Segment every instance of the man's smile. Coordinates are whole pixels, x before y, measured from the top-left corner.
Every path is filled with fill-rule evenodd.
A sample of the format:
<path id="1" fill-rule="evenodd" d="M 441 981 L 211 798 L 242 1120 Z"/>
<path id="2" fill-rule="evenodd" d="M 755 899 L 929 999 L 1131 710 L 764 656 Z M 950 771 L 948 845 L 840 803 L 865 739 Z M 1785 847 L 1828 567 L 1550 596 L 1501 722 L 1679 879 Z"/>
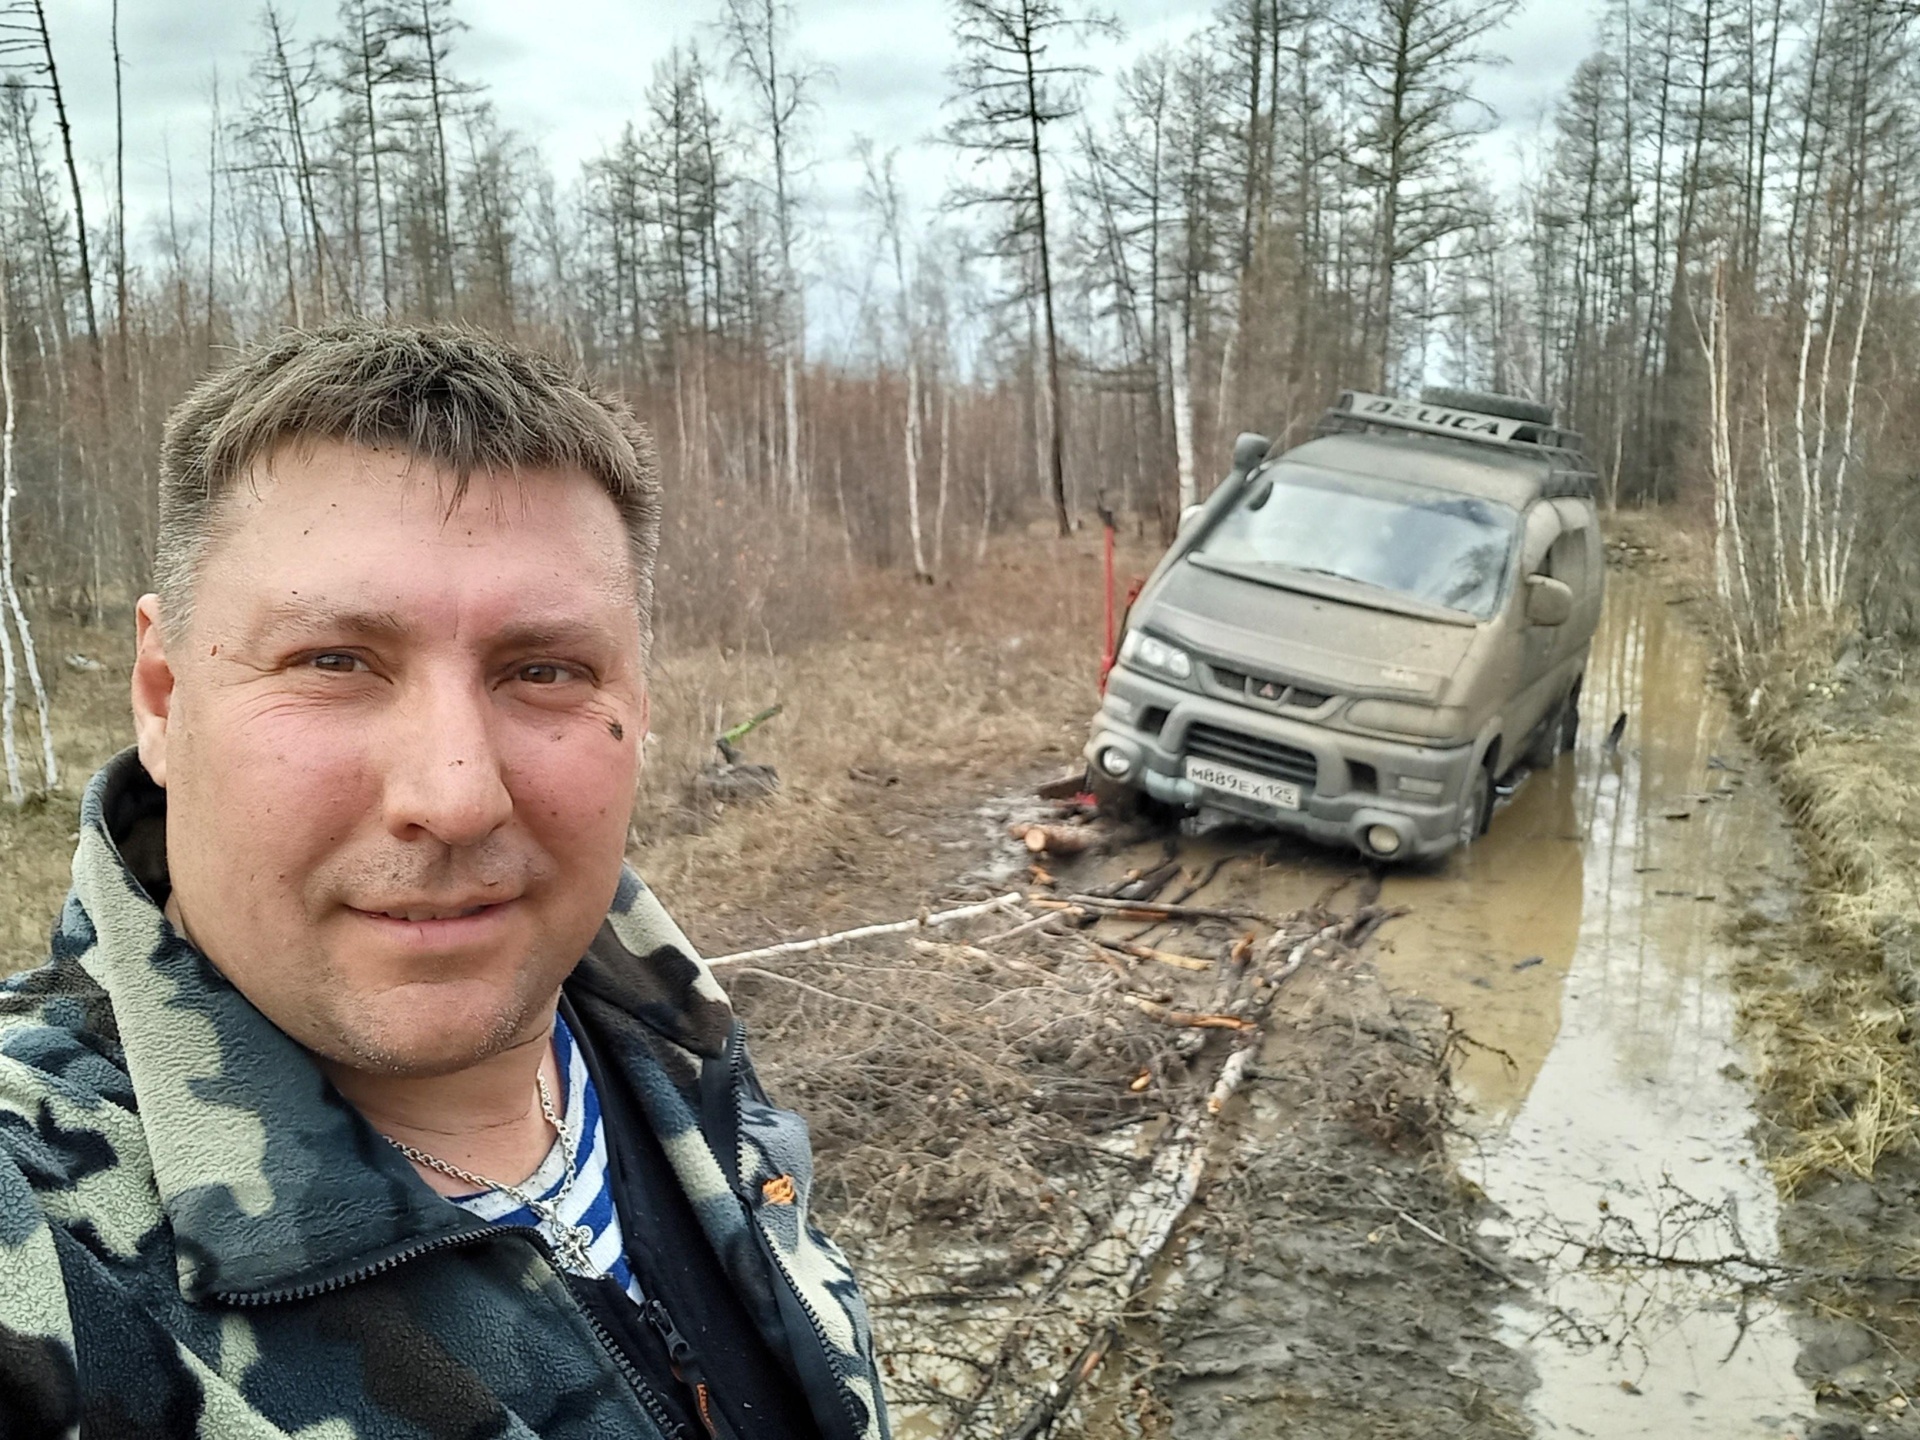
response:
<path id="1" fill-rule="evenodd" d="M 490 940 L 508 920 L 517 901 L 513 898 L 498 901 L 457 904 L 386 904 L 377 908 L 345 907 L 352 916 L 408 948 L 436 950 L 458 948 Z"/>

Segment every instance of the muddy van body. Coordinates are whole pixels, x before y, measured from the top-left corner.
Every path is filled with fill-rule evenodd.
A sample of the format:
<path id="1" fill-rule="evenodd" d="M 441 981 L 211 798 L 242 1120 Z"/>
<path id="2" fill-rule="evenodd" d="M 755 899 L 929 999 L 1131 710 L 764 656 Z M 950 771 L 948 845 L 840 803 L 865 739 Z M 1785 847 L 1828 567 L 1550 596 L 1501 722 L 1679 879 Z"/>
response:
<path id="1" fill-rule="evenodd" d="M 1573 742 L 1589 646 L 1600 615 L 1604 559 L 1589 468 L 1578 436 L 1557 428 L 1547 407 L 1503 396 L 1430 391 L 1417 402 L 1350 391 L 1324 416 L 1315 438 L 1282 453 L 1243 435 L 1228 479 L 1188 518 L 1130 610 L 1123 642 L 1085 751 L 1094 790 L 1107 808 L 1217 809 L 1386 859 L 1427 859 L 1469 842 L 1489 824 L 1496 785 L 1518 766 L 1544 767 Z"/>

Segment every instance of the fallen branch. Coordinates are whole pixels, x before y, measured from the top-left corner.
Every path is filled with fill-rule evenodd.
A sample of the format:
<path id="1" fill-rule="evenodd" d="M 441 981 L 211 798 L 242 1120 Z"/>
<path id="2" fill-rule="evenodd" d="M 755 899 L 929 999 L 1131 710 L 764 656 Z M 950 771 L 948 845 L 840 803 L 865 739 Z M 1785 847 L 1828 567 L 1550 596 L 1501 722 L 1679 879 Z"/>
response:
<path id="1" fill-rule="evenodd" d="M 1147 871 L 1133 873 L 1123 879 L 1108 885 L 1094 888 L 1088 893 L 1115 900 L 1148 902 L 1177 875 L 1181 873 L 1181 862 L 1176 858 L 1172 858 Z"/>
<path id="2" fill-rule="evenodd" d="M 1278 985 L 1301 967 L 1309 956 L 1321 945 L 1338 939 L 1343 927 L 1339 922 L 1328 926 L 1297 944 L 1292 950 L 1279 971 L 1269 978 L 1269 984 Z M 1278 948 L 1275 942 L 1284 943 L 1281 935 L 1276 934 L 1269 948 Z"/>
<path id="3" fill-rule="evenodd" d="M 1006 962 L 973 945 L 958 943 L 932 941 L 915 938 L 908 942 L 916 952 L 947 960 L 990 961 Z"/>
<path id="4" fill-rule="evenodd" d="M 1217 1117 L 1243 1081 L 1254 1057 L 1255 1047 L 1250 1044 L 1233 1053 L 1224 1064 L 1213 1090 L 1209 1094 L 1206 1104 L 1208 1115 Z"/>
<path id="5" fill-rule="evenodd" d="M 1178 904 L 1187 902 L 1196 894 L 1210 885 L 1224 867 L 1239 856 L 1232 854 L 1216 857 L 1189 883 L 1184 886 L 1172 899 L 1171 903 Z"/>
<path id="6" fill-rule="evenodd" d="M 1127 954 L 1136 958 L 1147 959 L 1185 970 L 1197 972 L 1213 969 L 1213 961 L 1184 955 L 1130 942 L 1121 942 L 1119 948 Z"/>
<path id="7" fill-rule="evenodd" d="M 971 1054 L 965 1047 L 940 1030 L 899 1009 L 830 990 L 793 976 L 748 965 L 741 973 L 790 986 L 828 1001 L 876 1013 L 908 1026 L 928 1036 L 938 1045 L 971 1059 Z"/>
<path id="8" fill-rule="evenodd" d="M 1009 826 L 1009 832 L 1014 838 L 1022 841 L 1029 852 L 1036 855 L 1043 854 L 1066 856 L 1080 853 L 1092 847 L 1102 836 L 1091 827 L 1026 823 Z"/>
<path id="9" fill-rule="evenodd" d="M 1135 1247 L 1118 1290 L 1118 1305 L 1060 1377 L 1050 1383 L 1020 1421 L 1007 1435 L 1007 1440 L 1035 1440 L 1048 1432 L 1085 1381 L 1098 1369 L 1117 1337 L 1127 1309 L 1145 1285 L 1173 1233 L 1193 1202 L 1205 1173 L 1211 1129 L 1250 1069 L 1251 1046 L 1235 1052 L 1225 1063 L 1207 1101 L 1205 1114 L 1180 1124 L 1173 1144 L 1186 1148 L 1175 1182 L 1163 1205 L 1150 1218 L 1142 1238 Z"/>
<path id="10" fill-rule="evenodd" d="M 982 947 L 998 943 L 1018 937 L 1051 925 L 1060 917 L 1056 913 L 1047 913 L 1026 920 L 1008 929 L 978 939 L 976 943 Z"/>
<path id="11" fill-rule="evenodd" d="M 1278 928 L 1279 921 L 1261 912 L 1241 909 L 1225 909 L 1148 901 L 1121 901 L 1098 896 L 1077 894 L 1065 897 L 1064 904 L 1078 905 L 1122 918 L 1136 919 L 1179 918 L 1233 920 L 1251 919 Z"/>
<path id="12" fill-rule="evenodd" d="M 1166 1024 L 1183 1028 L 1204 1028 L 1249 1031 L 1257 1028 L 1253 1022 L 1237 1016 L 1184 1011 L 1171 1009 L 1162 1004 L 1128 993 L 1122 999 L 1151 1018 Z"/>
<path id="13" fill-rule="evenodd" d="M 814 952 L 842 944 L 873 937 L 947 925 L 1000 910 L 1011 909 L 1021 904 L 1023 897 L 1016 891 L 989 900 L 945 911 L 926 914 L 904 921 L 870 925 L 804 940 L 796 940 L 712 958 L 706 963 L 714 967 L 782 955 Z"/>
<path id="14" fill-rule="evenodd" d="M 1526 1286 L 1481 1254 L 1417 1220 L 1403 1210 L 1395 1209 L 1395 1217 L 1419 1233 L 1457 1253 L 1511 1288 L 1525 1290 Z"/>
<path id="15" fill-rule="evenodd" d="M 1084 935 L 1083 939 L 1106 950 L 1135 959 L 1151 960 L 1191 972 L 1203 972 L 1213 969 L 1213 961 L 1167 951 L 1125 940 L 1110 941 Z"/>

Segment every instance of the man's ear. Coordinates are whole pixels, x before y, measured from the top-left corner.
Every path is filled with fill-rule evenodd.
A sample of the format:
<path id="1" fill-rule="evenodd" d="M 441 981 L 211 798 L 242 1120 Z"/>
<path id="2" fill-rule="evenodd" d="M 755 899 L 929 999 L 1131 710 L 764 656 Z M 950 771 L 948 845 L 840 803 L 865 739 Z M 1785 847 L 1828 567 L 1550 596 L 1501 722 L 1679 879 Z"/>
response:
<path id="1" fill-rule="evenodd" d="M 132 675 L 131 694 L 137 746 L 142 765 L 158 785 L 166 786 L 166 761 L 175 677 L 162 634 L 159 596 L 150 593 L 141 597 L 135 611 L 137 649 Z"/>

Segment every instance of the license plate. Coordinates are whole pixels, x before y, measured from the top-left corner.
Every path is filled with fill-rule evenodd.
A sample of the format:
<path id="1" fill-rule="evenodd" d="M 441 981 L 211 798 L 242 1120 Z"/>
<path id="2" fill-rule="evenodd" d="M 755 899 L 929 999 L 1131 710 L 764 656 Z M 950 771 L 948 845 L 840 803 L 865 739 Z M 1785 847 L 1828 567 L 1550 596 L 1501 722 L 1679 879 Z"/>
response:
<path id="1" fill-rule="evenodd" d="M 1184 772 L 1188 779 L 1209 789 L 1264 803 L 1281 809 L 1298 810 L 1301 804 L 1301 791 L 1297 785 L 1211 762 L 1187 759 Z"/>

